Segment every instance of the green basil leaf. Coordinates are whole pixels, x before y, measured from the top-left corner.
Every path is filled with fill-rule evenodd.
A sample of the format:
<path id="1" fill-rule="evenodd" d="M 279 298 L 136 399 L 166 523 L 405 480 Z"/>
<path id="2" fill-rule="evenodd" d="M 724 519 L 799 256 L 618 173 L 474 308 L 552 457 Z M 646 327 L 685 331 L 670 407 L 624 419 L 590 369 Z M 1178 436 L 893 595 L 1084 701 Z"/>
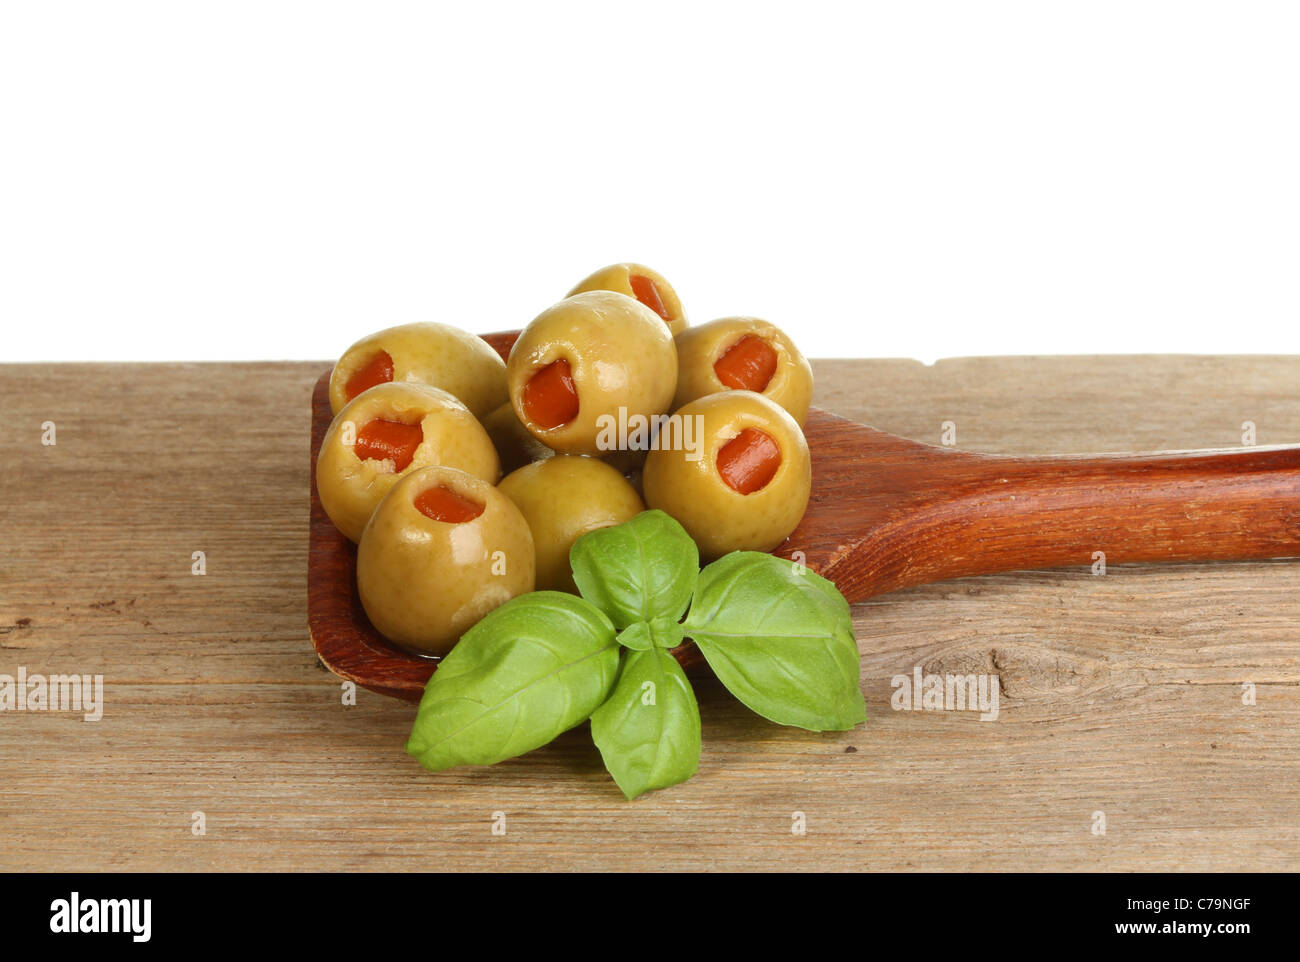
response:
<path id="1" fill-rule="evenodd" d="M 617 640 L 619 644 L 629 649 L 641 651 L 650 649 L 654 644 L 651 632 L 651 628 L 648 623 L 638 621 L 628 626 L 617 635 Z"/>
<path id="2" fill-rule="evenodd" d="M 655 646 L 667 649 L 675 648 L 683 642 L 685 636 L 682 624 L 675 619 L 667 617 L 659 617 L 650 622 L 648 626 L 651 640 Z"/>
<path id="3" fill-rule="evenodd" d="M 678 621 L 667 617 L 661 617 L 648 622 L 636 621 L 620 632 L 617 637 L 618 642 L 626 648 L 642 651 L 655 647 L 670 649 L 680 645 L 684 639 L 683 627 Z"/>
<path id="4" fill-rule="evenodd" d="M 587 533 L 576 541 L 569 552 L 575 582 L 582 596 L 606 613 L 619 630 L 639 621 L 649 622 L 659 616 L 678 621 L 690 601 L 699 569 L 698 548 L 678 522 L 662 511 L 650 509 L 627 522 Z"/>
<path id="5" fill-rule="evenodd" d="M 762 552 L 733 552 L 703 569 L 699 578 L 692 606 L 684 625 L 685 634 L 693 639 L 722 683 L 751 710 L 772 721 L 816 731 L 848 729 L 865 720 L 865 704 L 860 685 L 860 656 L 853 631 L 849 605 L 832 583 L 804 568 Z"/>
<path id="6" fill-rule="evenodd" d="M 677 660 L 667 650 L 657 647 L 642 651 L 627 651 L 617 684 L 609 698 L 591 716 L 592 736 L 601 753 L 606 766 L 627 798 L 685 781 L 697 772 L 701 747 L 701 725 L 698 707 L 692 688 Z"/>
<path id="7" fill-rule="evenodd" d="M 458 765 L 489 765 L 531 751 L 585 720 L 608 696 L 618 676 L 619 651 L 612 622 L 590 603 L 568 593 L 540 591 L 519 596 L 494 610 L 468 631 L 440 664 L 426 687 L 406 750 L 433 772 Z"/>

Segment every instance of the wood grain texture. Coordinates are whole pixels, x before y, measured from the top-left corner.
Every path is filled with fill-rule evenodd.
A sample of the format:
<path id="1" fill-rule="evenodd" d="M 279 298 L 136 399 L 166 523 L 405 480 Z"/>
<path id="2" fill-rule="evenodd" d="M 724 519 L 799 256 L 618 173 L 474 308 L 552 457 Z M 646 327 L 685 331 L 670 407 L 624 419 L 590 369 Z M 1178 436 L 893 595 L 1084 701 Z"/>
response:
<path id="1" fill-rule="evenodd" d="M 106 709 L 98 724 L 61 712 L 1 712 L 0 869 L 1034 869 L 1300 869 L 1300 564 L 1282 561 L 1174 565 L 1113 565 L 1099 578 L 1088 567 L 971 578 L 898 591 L 854 607 L 869 721 L 855 732 L 815 734 L 768 725 L 739 706 L 712 680 L 699 681 L 705 745 L 699 776 L 682 786 L 625 803 L 581 727 L 534 754 L 492 768 L 427 775 L 402 750 L 414 708 L 362 690 L 354 707 L 342 706 L 338 679 L 318 666 L 305 625 L 310 390 L 324 364 L 0 365 L 0 399 L 9 440 L 0 509 L 0 671 L 103 673 Z M 818 406 L 895 434 L 936 444 L 943 421 L 954 421 L 960 450 L 1025 454 L 1236 447 L 1247 419 L 1263 444 L 1300 442 L 1300 358 L 972 358 L 925 365 L 895 360 L 815 362 Z M 924 672 L 997 672 L 1004 690 L 997 722 L 965 712 L 891 710 L 892 676 Z M 58 445 L 41 446 L 41 422 L 56 421 Z M 192 551 L 207 552 L 207 575 L 190 575 Z M 807 835 L 791 835 L 792 812 L 806 813 Z M 194 811 L 206 813 L 207 836 L 190 834 Z M 495 811 L 507 813 L 507 835 L 490 834 Z M 1107 834 L 1091 834 L 1095 811 L 1106 812 Z M 1257 705 L 1242 705 L 1242 683 L 1256 685 Z"/>
<path id="2" fill-rule="evenodd" d="M 823 415 L 809 422 L 807 433 L 813 461 L 813 491 L 806 515 L 777 553 L 800 560 L 831 580 L 852 603 L 902 588 L 957 578 L 1035 568 L 1087 564 L 1101 551 L 1109 562 L 1235 560 L 1293 557 L 1300 553 L 1300 446 L 1263 449 L 1253 445 L 1230 452 L 1135 455 L 1016 456 L 979 454 L 912 441 L 837 417 Z"/>

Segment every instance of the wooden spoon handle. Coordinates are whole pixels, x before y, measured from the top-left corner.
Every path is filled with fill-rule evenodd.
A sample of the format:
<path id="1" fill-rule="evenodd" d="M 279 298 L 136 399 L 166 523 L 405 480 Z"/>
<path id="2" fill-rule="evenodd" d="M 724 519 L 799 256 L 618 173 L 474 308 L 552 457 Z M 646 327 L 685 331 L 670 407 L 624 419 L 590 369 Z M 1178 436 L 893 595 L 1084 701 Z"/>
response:
<path id="1" fill-rule="evenodd" d="M 962 576 L 1045 567 L 1092 565 L 1103 551 L 1106 563 L 1234 560 L 1300 556 L 1300 447 L 1128 456 L 1022 458 L 970 456 L 930 462 L 934 473 L 914 498 L 891 514 L 858 549 L 867 555 L 863 573 L 876 582 L 869 594 Z"/>

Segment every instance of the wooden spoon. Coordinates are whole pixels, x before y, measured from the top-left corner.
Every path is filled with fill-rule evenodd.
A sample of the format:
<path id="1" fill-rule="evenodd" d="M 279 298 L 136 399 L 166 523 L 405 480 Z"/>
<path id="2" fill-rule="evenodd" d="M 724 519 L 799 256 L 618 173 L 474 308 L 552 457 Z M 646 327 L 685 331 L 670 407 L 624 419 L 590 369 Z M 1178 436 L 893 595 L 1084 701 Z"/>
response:
<path id="1" fill-rule="evenodd" d="M 812 456 L 812 496 L 802 523 L 776 553 L 799 561 L 831 580 L 851 602 L 905 587 L 965 576 L 1047 567 L 1092 565 L 1095 552 L 1104 552 L 1107 563 L 1241 560 L 1300 556 L 1300 446 L 1144 455 L 1017 457 L 976 454 L 914 442 L 812 408 L 804 428 Z M 327 371 L 317 383 L 313 399 L 311 508 L 307 623 L 319 658 L 333 672 L 377 692 L 417 701 L 437 662 L 405 653 L 384 640 L 369 623 L 355 588 L 355 547 L 332 526 L 316 495 L 315 459 L 330 420 Z M 705 664 L 697 648 L 688 642 L 673 652 L 688 670 Z M 484 337 L 505 358 L 518 332 L 505 332 Z"/>

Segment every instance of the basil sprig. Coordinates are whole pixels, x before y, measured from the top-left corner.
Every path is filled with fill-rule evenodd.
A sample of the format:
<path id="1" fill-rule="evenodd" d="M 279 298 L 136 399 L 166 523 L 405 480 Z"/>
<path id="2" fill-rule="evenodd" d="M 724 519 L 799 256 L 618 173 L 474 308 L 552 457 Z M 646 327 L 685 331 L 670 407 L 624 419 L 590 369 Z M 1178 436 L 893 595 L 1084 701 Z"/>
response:
<path id="1" fill-rule="evenodd" d="M 695 642 L 722 683 L 743 703 L 770 721 L 817 731 L 848 729 L 865 720 L 865 703 L 859 686 L 860 660 L 847 603 L 832 583 L 801 566 L 760 552 L 733 552 L 699 571 L 698 549 L 680 524 L 662 511 L 646 511 L 624 524 L 591 532 L 574 543 L 570 558 L 581 597 L 546 590 L 517 597 L 489 614 L 462 637 L 428 682 L 407 748 L 428 769 L 492 764 L 532 750 L 589 718 L 593 738 L 608 769 L 627 798 L 685 781 L 698 770 L 702 727 L 694 692 L 671 650 L 687 638 Z"/>

